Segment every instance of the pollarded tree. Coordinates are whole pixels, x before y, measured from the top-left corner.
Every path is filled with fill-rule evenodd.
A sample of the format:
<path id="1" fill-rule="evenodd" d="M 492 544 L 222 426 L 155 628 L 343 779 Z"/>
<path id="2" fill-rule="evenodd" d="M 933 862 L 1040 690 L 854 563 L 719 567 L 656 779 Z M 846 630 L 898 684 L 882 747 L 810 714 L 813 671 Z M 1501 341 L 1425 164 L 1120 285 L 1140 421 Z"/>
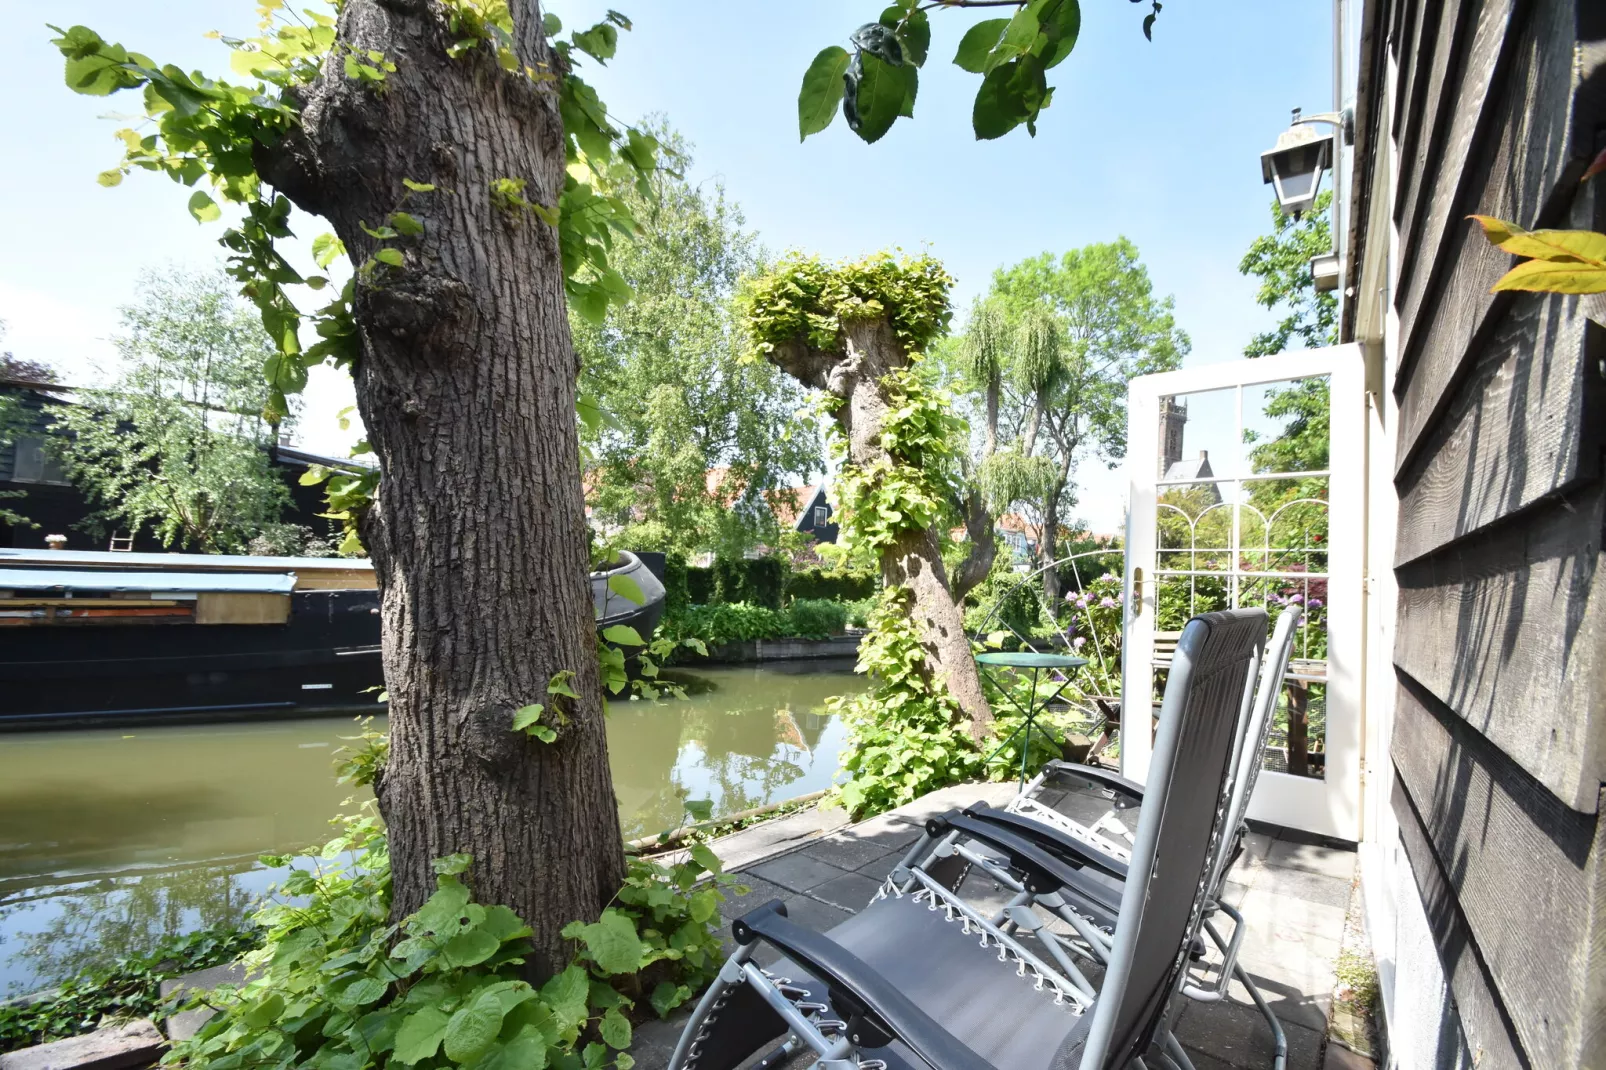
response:
<path id="1" fill-rule="evenodd" d="M 646 172 L 657 148 L 650 137 L 613 126 L 600 100 L 573 71 L 582 50 L 599 61 L 613 57 L 623 16 L 557 41 L 561 27 L 532 0 L 343 0 L 336 17 L 269 15 L 261 37 L 230 42 L 239 84 L 183 73 L 77 27 L 59 33 L 69 87 L 86 94 L 143 91 L 149 132 L 126 130 L 127 158 L 101 180 L 111 186 L 133 167 L 155 170 L 194 187 L 189 209 L 200 220 L 220 215 L 214 194 L 239 206 L 243 219 L 223 236 L 235 274 L 280 348 L 267 370 L 277 392 L 300 390 L 309 364 L 328 358 L 352 368 L 358 406 L 384 478 L 357 522 L 379 579 L 390 720 L 390 758 L 375 786 L 391 844 L 394 916 L 414 913 L 436 887 L 431 859 L 467 852 L 475 894 L 484 902 L 508 904 L 534 927 L 531 973 L 544 976 L 571 958 L 563 924 L 596 917 L 620 886 L 625 860 L 607 758 L 587 558 L 576 413 L 578 365 L 568 326 L 568 302 L 593 320 L 630 289 L 605 260 L 611 232 L 629 226 L 629 212 L 596 176 L 618 154 Z M 313 244 L 323 266 L 345 249 L 356 267 L 351 283 L 315 320 L 320 343 L 303 352 L 296 332 L 303 319 L 285 288 L 304 280 L 274 246 L 289 234 L 291 204 L 330 223 L 335 234 Z M 510 730 L 516 709 L 547 702 L 553 743 Z M 552 699 L 548 682 L 562 673 L 576 697 Z"/>
<path id="2" fill-rule="evenodd" d="M 956 519 L 952 505 L 960 496 L 957 448 L 964 427 L 914 371 L 924 352 L 946 328 L 951 316 L 948 294 L 953 282 L 941 265 L 929 256 L 901 260 L 883 253 L 854 263 L 831 265 L 814 258 L 789 257 L 752 284 L 744 296 L 749 330 L 764 356 L 806 386 L 826 392 L 843 462 L 838 481 L 845 530 L 878 556 L 884 585 L 909 592 L 909 609 L 925 654 L 924 674 L 942 682 L 968 719 L 973 739 L 984 738 L 992 719 L 941 552 L 944 529 Z"/>

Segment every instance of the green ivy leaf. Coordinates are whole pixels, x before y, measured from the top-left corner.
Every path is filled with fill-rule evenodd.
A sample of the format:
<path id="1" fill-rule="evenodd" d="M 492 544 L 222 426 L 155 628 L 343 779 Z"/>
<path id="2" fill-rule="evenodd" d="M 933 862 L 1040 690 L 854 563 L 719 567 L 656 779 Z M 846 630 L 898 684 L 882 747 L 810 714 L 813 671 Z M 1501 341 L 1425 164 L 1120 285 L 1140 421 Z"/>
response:
<path id="1" fill-rule="evenodd" d="M 589 978 L 583 966 L 571 965 L 545 983 L 540 991 L 541 998 L 550 1006 L 561 1032 L 578 1027 L 588 1017 L 587 1000 L 589 992 Z M 564 936 L 570 935 L 566 926 Z"/>
<path id="2" fill-rule="evenodd" d="M 193 218 L 202 223 L 214 221 L 221 217 L 221 209 L 209 194 L 198 190 L 190 198 L 188 202 L 188 209 Z"/>
<path id="3" fill-rule="evenodd" d="M 486 1053 L 495 1041 L 502 1025 L 504 1014 L 501 1004 L 495 993 L 482 993 L 452 1015 L 446 1027 L 443 1040 L 443 1049 L 447 1057 L 460 1064 L 472 1063 Z"/>
<path id="4" fill-rule="evenodd" d="M 342 993 L 343 1002 L 356 1006 L 362 1006 L 376 1002 L 388 992 L 390 986 L 385 981 L 370 977 L 360 977 L 346 986 Z"/>
<path id="5" fill-rule="evenodd" d="M 544 704 L 531 704 L 522 707 L 515 711 L 512 725 L 513 731 L 525 731 L 532 725 L 536 725 L 545 709 Z"/>
<path id="6" fill-rule="evenodd" d="M 434 1005 L 425 1005 L 408 1016 L 397 1030 L 392 1058 L 396 1061 L 409 1065 L 434 1056 L 445 1036 L 449 1023 L 448 1016 Z"/>
<path id="7" fill-rule="evenodd" d="M 633 577 L 626 575 L 609 576 L 607 585 L 610 592 L 637 605 L 645 605 L 646 597 L 639 584 Z"/>
<path id="8" fill-rule="evenodd" d="M 473 966 L 485 961 L 500 949 L 501 941 L 496 936 L 481 929 L 477 928 L 459 933 L 448 940 L 441 951 L 449 965 L 460 968 Z"/>
<path id="9" fill-rule="evenodd" d="M 455 933 L 460 927 L 458 920 L 469 903 L 469 890 L 453 876 L 445 875 L 438 879 L 439 888 L 412 918 L 417 927 L 424 932 L 443 933 Z"/>
<path id="10" fill-rule="evenodd" d="M 720 898 L 718 894 L 710 889 L 704 889 L 693 894 L 689 900 L 689 913 L 693 921 L 700 923 L 704 923 L 708 921 L 715 915 Z"/>
<path id="11" fill-rule="evenodd" d="M 598 922 L 578 927 L 577 934 L 599 969 L 608 974 L 622 974 L 633 973 L 641 967 L 646 948 L 639 938 L 633 919 L 619 911 L 611 909 L 604 910 Z"/>
<path id="12" fill-rule="evenodd" d="M 702 822 L 711 820 L 713 800 L 686 800 L 683 805 L 685 810 L 695 821 Z"/>
<path id="13" fill-rule="evenodd" d="M 404 262 L 403 255 L 400 250 L 388 247 L 379 249 L 374 255 L 375 259 L 382 263 L 396 267 L 402 267 Z"/>
<path id="14" fill-rule="evenodd" d="M 644 646 L 645 642 L 634 627 L 627 625 L 613 625 L 604 629 L 601 634 L 603 639 L 609 642 L 621 645 L 636 646 Z"/>
<path id="15" fill-rule="evenodd" d="M 418 182 L 409 178 L 403 178 L 403 184 L 409 190 L 422 193 L 435 191 L 436 187 L 434 184 Z"/>
<path id="16" fill-rule="evenodd" d="M 578 31 L 573 34 L 574 45 L 604 64 L 616 54 L 618 31 L 615 26 L 607 22 L 597 24 L 585 31 Z"/>
<path id="17" fill-rule="evenodd" d="M 1079 35 L 1081 18 L 1079 0 L 1050 0 L 1040 8 L 1039 23 L 1046 40 L 1039 54 L 1044 70 L 1053 68 L 1069 56 L 1074 49 Z"/>
<path id="18" fill-rule="evenodd" d="M 632 1034 L 631 1025 L 618 1008 L 614 1007 L 609 1009 L 602 1017 L 599 1026 L 599 1032 L 604 1043 L 617 1050 L 624 1050 L 630 1046 Z"/>
<path id="19" fill-rule="evenodd" d="M 706 844 L 698 843 L 692 845 L 689 852 L 691 858 L 709 872 L 717 875 L 722 872 L 722 864 L 716 854 Z"/>
<path id="20" fill-rule="evenodd" d="M 473 860 L 472 854 L 464 853 L 455 853 L 433 859 L 431 863 L 433 872 L 439 875 L 456 875 L 466 872 L 472 864 Z"/>
<path id="21" fill-rule="evenodd" d="M 547 689 L 547 693 L 553 695 L 560 695 L 575 699 L 580 697 L 571 684 L 575 673 L 571 670 L 561 670 L 551 676 Z"/>
<path id="22" fill-rule="evenodd" d="M 390 214 L 387 221 L 399 234 L 406 236 L 417 236 L 424 232 L 424 225 L 410 214 L 402 211 L 397 211 Z"/>
<path id="23" fill-rule="evenodd" d="M 881 24 L 895 30 L 902 46 L 905 57 L 917 67 L 922 67 L 928 56 L 931 35 L 929 19 L 925 11 L 917 7 L 894 4 L 883 11 L 879 20 Z"/>
<path id="24" fill-rule="evenodd" d="M 986 73 L 988 57 L 998 45 L 1006 28 L 1010 23 L 1011 19 L 999 18 L 985 20 L 972 26 L 962 37 L 953 62 L 962 69 L 975 74 Z"/>
<path id="25" fill-rule="evenodd" d="M 874 143 L 884 136 L 899 116 L 912 114 L 913 100 L 917 91 L 918 71 L 913 65 L 895 66 L 873 55 L 861 53 L 862 72 L 858 85 L 857 97 L 858 121 L 853 130 L 867 143 Z"/>
<path id="26" fill-rule="evenodd" d="M 652 1006 L 662 1019 L 690 997 L 689 987 L 665 981 L 656 985 L 649 998 Z"/>
<path id="27" fill-rule="evenodd" d="M 833 120 L 844 93 L 843 75 L 848 69 L 850 58 L 848 51 L 838 46 L 831 46 L 819 52 L 804 74 L 798 100 L 800 140 L 827 128 Z"/>

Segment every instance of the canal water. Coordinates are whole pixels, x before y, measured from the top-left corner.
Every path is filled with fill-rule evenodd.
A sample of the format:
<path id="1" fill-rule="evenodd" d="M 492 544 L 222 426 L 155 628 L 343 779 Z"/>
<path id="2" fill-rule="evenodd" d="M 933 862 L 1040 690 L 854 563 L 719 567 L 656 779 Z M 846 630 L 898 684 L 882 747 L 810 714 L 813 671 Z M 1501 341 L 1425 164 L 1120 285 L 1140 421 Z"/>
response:
<path id="1" fill-rule="evenodd" d="M 254 861 L 260 853 L 294 853 L 326 838 L 351 789 L 334 783 L 330 757 L 357 728 L 347 719 L 307 720 L 0 735 L 0 997 L 32 990 L 69 975 L 96 958 L 143 951 L 163 934 L 238 921 L 284 872 L 267 870 Z M 684 701 L 614 703 L 609 720 L 610 759 L 626 838 L 661 832 L 682 823 L 685 800 L 708 799 L 718 816 L 824 789 L 835 775 L 844 727 L 823 709 L 827 699 L 863 686 L 845 664 L 773 664 L 760 668 L 705 669 L 688 678 L 693 693 Z"/>

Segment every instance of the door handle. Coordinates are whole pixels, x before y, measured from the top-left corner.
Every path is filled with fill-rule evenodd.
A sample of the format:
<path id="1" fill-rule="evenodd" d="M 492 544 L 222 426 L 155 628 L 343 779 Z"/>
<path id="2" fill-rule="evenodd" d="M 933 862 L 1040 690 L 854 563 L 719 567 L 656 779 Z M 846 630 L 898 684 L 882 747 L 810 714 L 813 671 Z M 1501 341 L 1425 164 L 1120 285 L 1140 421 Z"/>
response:
<path id="1" fill-rule="evenodd" d="M 1133 567 L 1133 588 L 1131 602 L 1132 616 L 1136 617 L 1141 615 L 1143 606 L 1143 571 L 1141 567 Z"/>

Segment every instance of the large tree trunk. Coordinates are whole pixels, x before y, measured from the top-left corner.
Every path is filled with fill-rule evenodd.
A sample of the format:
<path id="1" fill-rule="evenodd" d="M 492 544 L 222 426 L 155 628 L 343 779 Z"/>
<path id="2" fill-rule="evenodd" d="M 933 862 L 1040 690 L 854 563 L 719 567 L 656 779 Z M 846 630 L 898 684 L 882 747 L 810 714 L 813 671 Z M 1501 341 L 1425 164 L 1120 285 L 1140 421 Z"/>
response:
<path id="1" fill-rule="evenodd" d="M 846 322 L 846 352 L 819 351 L 797 342 L 777 347 L 769 356 L 773 362 L 807 386 L 826 390 L 844 401 L 833 414 L 848 440 L 850 463 L 864 468 L 889 458 L 878 432 L 892 405 L 882 381 L 888 374 L 907 367 L 911 361 L 884 318 Z M 943 682 L 969 720 L 971 735 L 979 741 L 988 734 L 992 720 L 958 604 L 950 587 L 941 554 L 938 531 L 905 531 L 880 555 L 884 583 L 910 591 L 912 617 L 921 633 L 930 677 Z"/>
<path id="2" fill-rule="evenodd" d="M 534 974 L 548 974 L 570 957 L 558 930 L 571 919 L 594 919 L 622 884 L 623 854 L 601 708 L 574 405 L 578 368 L 569 333 L 557 233 L 530 213 L 493 206 L 489 183 L 498 178 L 524 179 L 526 199 L 554 205 L 565 177 L 562 129 L 554 85 L 503 72 L 485 48 L 451 60 L 437 8 L 418 0 L 346 0 L 338 23 L 341 42 L 382 53 L 397 66 L 378 90 L 345 78 L 339 48 L 303 96 L 303 124 L 282 144 L 258 152 L 262 174 L 306 210 L 328 218 L 358 265 L 384 244 L 403 252 L 405 265 L 359 273 L 354 300 L 362 351 L 354 372 L 358 406 L 385 477 L 360 529 L 375 565 L 382 600 L 383 658 L 389 701 L 391 756 L 377 789 L 393 856 L 393 915 L 415 911 L 435 889 L 431 859 L 460 851 L 475 856 L 468 878 L 479 900 L 510 905 L 535 928 Z M 514 709 L 548 702 L 547 681 L 561 671 L 572 671 L 579 701 L 562 700 L 566 723 L 551 746 L 510 730 Z M 515 4 L 519 61 L 537 70 L 553 69 L 535 2 Z M 405 178 L 438 187 L 408 199 L 405 210 L 425 225 L 422 236 L 379 242 L 365 233 L 402 205 Z"/>

